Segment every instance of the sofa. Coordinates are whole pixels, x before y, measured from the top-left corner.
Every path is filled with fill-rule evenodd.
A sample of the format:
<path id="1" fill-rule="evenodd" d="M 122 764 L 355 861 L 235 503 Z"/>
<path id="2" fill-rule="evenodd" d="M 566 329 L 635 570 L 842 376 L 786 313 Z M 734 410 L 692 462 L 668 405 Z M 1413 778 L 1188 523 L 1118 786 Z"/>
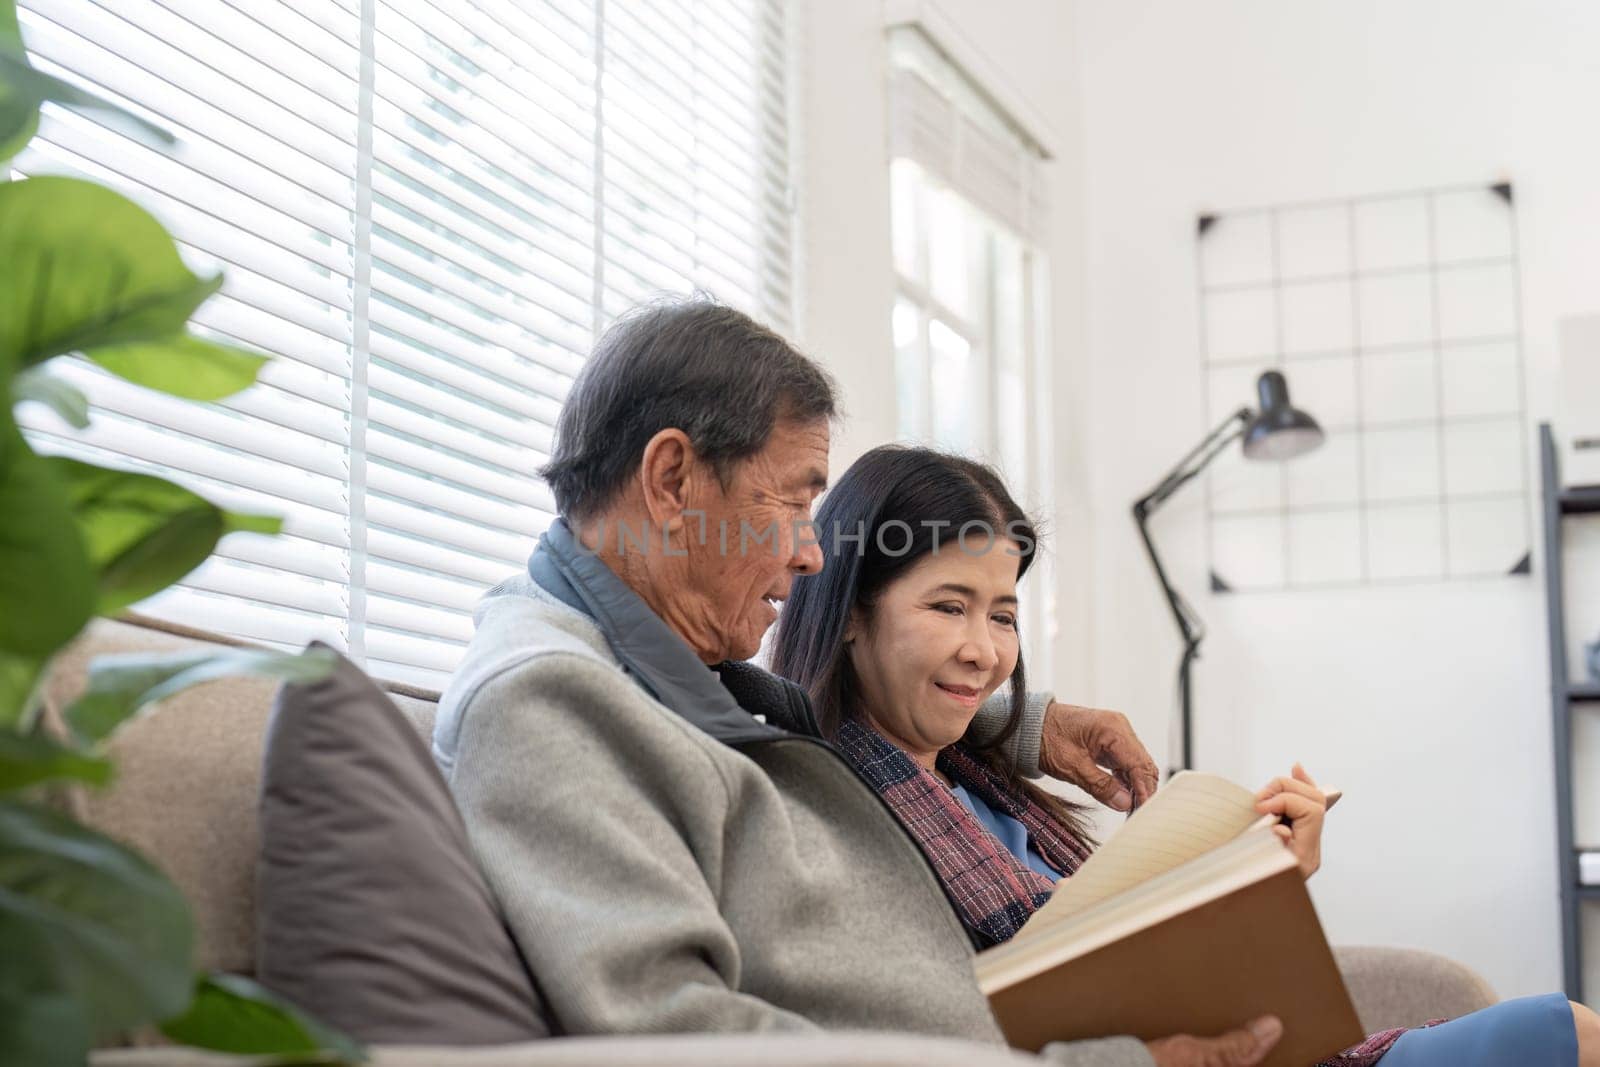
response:
<path id="1" fill-rule="evenodd" d="M 256 816 L 263 739 L 276 684 L 259 678 L 221 680 L 186 692 L 123 728 L 111 742 L 118 767 L 117 780 L 105 790 L 71 789 L 59 799 L 80 820 L 139 849 L 174 880 L 190 901 L 196 922 L 196 967 L 252 975 L 255 956 L 255 868 L 258 843 Z M 1000 1049 L 948 1040 L 881 1034 L 703 1035 L 551 1039 L 523 1044 L 473 1048 L 376 1047 L 370 1051 L 377 1067 L 588 1067 L 606 1064 L 727 1065 L 760 1063 L 763 1067 L 852 1067 L 955 1064 L 983 1067 L 1030 1062 Z M 1336 950 L 1362 1022 L 1369 1032 L 1472 1012 L 1496 1001 L 1491 988 L 1471 970 L 1448 959 L 1415 950 L 1359 947 Z M 237 642 L 147 619 L 100 620 L 58 658 L 44 688 L 47 714 L 54 716 L 84 688 L 88 662 L 100 654 L 140 651 L 182 651 Z M 249 1062 L 233 1057 L 147 1043 L 143 1046 L 97 1050 L 92 1062 L 107 1067 L 218 1067 Z M 384 686 L 419 734 L 431 736 L 437 694 L 402 685 Z"/>

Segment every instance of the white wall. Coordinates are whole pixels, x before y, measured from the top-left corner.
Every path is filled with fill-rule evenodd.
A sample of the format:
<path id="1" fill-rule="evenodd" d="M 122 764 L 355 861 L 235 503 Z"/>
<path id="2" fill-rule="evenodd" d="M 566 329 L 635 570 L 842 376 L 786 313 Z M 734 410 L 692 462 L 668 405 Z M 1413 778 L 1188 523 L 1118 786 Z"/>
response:
<path id="1" fill-rule="evenodd" d="M 1600 4 L 1539 0 L 1079 0 L 1077 29 L 1084 115 L 1089 482 L 1094 519 L 1095 698 L 1128 711 L 1155 749 L 1166 737 L 1178 644 L 1126 509 L 1203 431 L 1194 270 L 1194 222 L 1199 211 L 1510 178 L 1517 194 L 1529 404 L 1535 420 L 1553 412 L 1556 317 L 1600 308 L 1600 140 L 1593 136 L 1600 93 Z M 1420 945 L 1473 964 L 1506 996 L 1553 990 L 1560 982 L 1547 666 L 1540 564 L 1533 577 L 1353 591 L 1212 597 L 1206 593 L 1201 490 L 1193 486 L 1154 521 L 1173 570 L 1213 629 L 1197 674 L 1198 764 L 1252 783 L 1285 771 L 1295 757 L 1348 793 L 1328 823 L 1324 869 L 1312 885 L 1332 941 Z"/>
<path id="2" fill-rule="evenodd" d="M 886 110 L 887 61 L 883 5 L 865 0 L 808 0 L 798 5 L 797 116 L 802 135 L 796 169 L 800 179 L 800 344 L 831 368 L 843 387 L 847 420 L 832 449 L 835 476 L 864 450 L 896 437 L 890 319 L 894 290 L 890 235 Z M 1058 153 L 1048 169 L 1053 210 L 1047 250 L 1051 261 L 1050 315 L 1056 340 L 1055 387 L 1066 400 L 1056 429 L 1056 499 L 1070 504 L 1052 514 L 1050 548 L 1057 558 L 1059 632 L 1048 664 L 1030 665 L 1031 676 L 1058 689 L 1064 698 L 1088 701 L 1092 658 L 1087 588 L 1090 569 L 1085 423 L 1075 405 L 1082 394 L 1082 204 L 1081 135 L 1073 5 L 1052 0 L 940 0 L 931 6 L 937 19 L 953 27 L 1001 88 L 1039 114 Z"/>

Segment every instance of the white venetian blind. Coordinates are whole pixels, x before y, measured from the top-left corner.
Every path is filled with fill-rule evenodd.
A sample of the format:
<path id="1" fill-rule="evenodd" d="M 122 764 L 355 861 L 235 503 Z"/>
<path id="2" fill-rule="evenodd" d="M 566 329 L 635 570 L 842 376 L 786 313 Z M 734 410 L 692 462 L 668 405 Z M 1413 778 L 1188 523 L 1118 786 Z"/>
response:
<path id="1" fill-rule="evenodd" d="M 602 44 L 604 312 L 612 316 L 655 290 L 702 286 L 713 292 L 742 293 L 765 310 L 768 322 L 781 331 L 789 327 L 790 260 L 783 3 L 743 0 L 604 0 Z"/>
<path id="2" fill-rule="evenodd" d="M 318 636 L 350 651 L 378 675 L 438 685 L 471 637 L 470 609 L 484 588 L 521 567 L 554 502 L 534 471 L 547 457 L 559 407 L 598 331 L 627 306 L 660 293 L 702 289 L 784 329 L 789 313 L 784 14 L 780 0 L 662 3 L 603 0 L 470 0 L 444 6 L 423 0 L 22 0 L 20 23 L 37 65 L 108 96 L 176 133 L 177 149 L 153 149 L 87 117 L 48 107 L 40 135 L 13 166 L 19 173 L 75 173 L 107 183 L 146 205 L 170 228 L 195 266 L 223 268 L 227 285 L 196 317 L 201 329 L 273 354 L 259 385 L 218 405 L 194 405 L 147 392 L 85 365 L 63 368 L 94 402 L 92 429 L 72 432 L 42 411 L 22 413 L 36 446 L 166 474 L 229 506 L 284 515 L 285 537 L 232 536 L 203 568 L 137 610 L 286 647 Z"/>

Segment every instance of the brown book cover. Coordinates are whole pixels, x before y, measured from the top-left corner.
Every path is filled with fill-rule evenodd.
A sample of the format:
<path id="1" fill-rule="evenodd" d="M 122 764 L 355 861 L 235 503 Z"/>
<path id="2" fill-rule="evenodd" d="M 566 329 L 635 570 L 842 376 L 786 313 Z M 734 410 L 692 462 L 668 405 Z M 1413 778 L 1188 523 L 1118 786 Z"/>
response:
<path id="1" fill-rule="evenodd" d="M 990 992 L 990 1004 L 1011 1046 L 1035 1052 L 1048 1042 L 1129 1034 L 1148 1041 L 1175 1034 L 1215 1036 L 1268 1013 L 1280 1017 L 1285 1035 L 1264 1062 L 1265 1067 L 1305 1067 L 1360 1042 L 1365 1036 L 1298 869 L 1291 867 L 1097 949 Z M 1048 932 L 1036 938 L 1042 948 L 1048 947 Z"/>

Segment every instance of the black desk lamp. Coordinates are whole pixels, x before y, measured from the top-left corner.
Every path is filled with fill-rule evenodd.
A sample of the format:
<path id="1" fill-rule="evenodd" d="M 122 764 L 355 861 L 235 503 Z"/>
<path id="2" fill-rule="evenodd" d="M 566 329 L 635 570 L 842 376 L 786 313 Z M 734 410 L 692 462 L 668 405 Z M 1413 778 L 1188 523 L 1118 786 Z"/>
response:
<path id="1" fill-rule="evenodd" d="M 1185 643 L 1178 673 L 1182 720 L 1182 770 L 1192 767 L 1192 727 L 1191 668 L 1205 634 L 1204 625 L 1192 607 L 1172 585 L 1159 558 L 1147 527 L 1148 517 L 1185 484 L 1194 478 L 1234 440 L 1240 438 L 1246 459 L 1282 461 L 1297 457 L 1317 448 L 1326 437 L 1314 418 L 1290 405 L 1286 381 L 1281 373 L 1269 370 L 1258 378 L 1259 413 L 1245 406 L 1236 411 L 1188 453 L 1158 485 L 1133 505 L 1133 513 L 1146 549 Z"/>

